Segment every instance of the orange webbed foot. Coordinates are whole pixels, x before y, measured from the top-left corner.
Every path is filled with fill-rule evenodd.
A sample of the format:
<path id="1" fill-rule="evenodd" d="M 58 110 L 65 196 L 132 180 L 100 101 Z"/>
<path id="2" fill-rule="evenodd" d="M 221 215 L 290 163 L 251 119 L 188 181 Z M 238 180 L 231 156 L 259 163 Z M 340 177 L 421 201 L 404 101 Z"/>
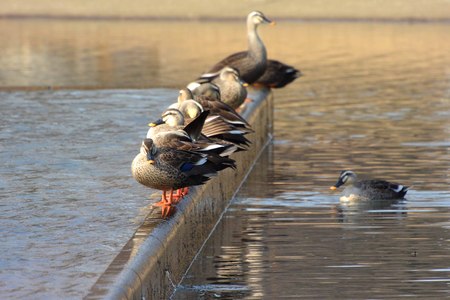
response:
<path id="1" fill-rule="evenodd" d="M 162 218 L 165 219 L 169 217 L 174 213 L 176 208 L 170 204 L 164 204 L 166 205 L 162 205 L 161 210 Z"/>
<path id="2" fill-rule="evenodd" d="M 177 190 L 176 191 L 173 195 L 173 203 L 178 204 L 184 196 L 188 194 L 189 190 L 188 186 Z"/>

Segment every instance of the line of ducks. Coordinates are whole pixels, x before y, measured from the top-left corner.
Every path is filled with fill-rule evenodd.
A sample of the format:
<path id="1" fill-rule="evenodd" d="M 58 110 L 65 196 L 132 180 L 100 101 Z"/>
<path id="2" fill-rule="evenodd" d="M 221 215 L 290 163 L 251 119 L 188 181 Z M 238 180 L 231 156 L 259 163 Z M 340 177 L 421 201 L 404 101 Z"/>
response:
<path id="1" fill-rule="evenodd" d="M 218 62 L 207 72 L 180 90 L 177 101 L 171 105 L 162 113 L 161 118 L 149 124 L 150 128 L 140 147 L 140 151 L 133 160 L 131 168 L 132 174 L 136 181 L 148 187 L 163 191 L 161 200 L 154 205 L 161 206 L 162 218 L 170 216 L 174 211 L 175 206 L 188 192 L 190 186 L 202 185 L 219 172 L 228 168 L 236 169 L 235 161 L 229 156 L 236 152 L 247 150 L 251 142 L 244 136 L 253 132 L 247 121 L 238 114 L 251 99 L 247 98 L 247 85 L 263 86 L 271 88 L 282 88 L 302 75 L 300 71 L 279 61 L 267 59 L 266 49 L 256 30 L 260 24 L 275 24 L 260 11 L 253 11 L 247 17 L 247 27 L 248 49 L 231 55 Z M 347 170 L 341 172 L 339 179 L 330 189 L 334 190 L 347 183 L 352 183 L 343 193 L 347 196 L 357 196 L 372 199 L 396 199 L 403 198 L 409 189 L 405 186 L 381 180 L 359 180 L 354 172 Z"/>
<path id="2" fill-rule="evenodd" d="M 266 49 L 256 30 L 260 24 L 275 24 L 260 11 L 253 11 L 247 17 L 247 27 L 248 49 L 228 56 L 216 64 L 207 72 L 180 90 L 177 101 L 171 105 L 162 113 L 161 118 L 149 124 L 150 128 L 131 166 L 131 172 L 136 181 L 150 188 L 162 190 L 161 202 L 154 204 L 161 207 L 162 217 L 166 218 L 174 212 L 175 206 L 189 191 L 190 186 L 202 185 L 222 170 L 236 168 L 236 162 L 229 156 L 235 152 L 248 150 L 251 142 L 244 136 L 253 132 L 250 125 L 239 113 L 251 99 L 247 98 L 247 85 L 265 86 L 271 88 L 282 88 L 302 75 L 300 71 L 279 61 L 267 59 Z"/>

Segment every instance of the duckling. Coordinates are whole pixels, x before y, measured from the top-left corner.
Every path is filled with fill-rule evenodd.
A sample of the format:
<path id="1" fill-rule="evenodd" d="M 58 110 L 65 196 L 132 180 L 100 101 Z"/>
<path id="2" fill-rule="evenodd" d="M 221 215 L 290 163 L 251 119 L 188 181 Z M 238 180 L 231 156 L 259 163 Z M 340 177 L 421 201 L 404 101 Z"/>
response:
<path id="1" fill-rule="evenodd" d="M 409 187 L 395 183 L 391 183 L 384 180 L 373 179 L 371 180 L 358 180 L 355 172 L 348 170 L 342 171 L 336 184 L 330 187 L 331 190 L 335 190 L 342 185 L 349 183 L 353 184 L 344 190 L 344 196 L 340 198 L 343 201 L 356 198 L 379 199 L 387 200 L 402 199 L 406 194 L 409 188 Z"/>
<path id="2" fill-rule="evenodd" d="M 166 218 L 172 214 L 174 210 L 173 205 L 178 202 L 174 198 L 174 190 L 179 190 L 187 187 L 204 184 L 206 182 L 219 171 L 230 167 L 235 169 L 235 161 L 229 158 L 197 151 L 190 151 L 169 147 L 157 147 L 152 139 L 144 139 L 141 145 L 140 152 L 133 160 L 131 167 L 132 175 L 136 181 L 145 186 L 163 191 L 162 198 L 158 205 L 162 207 L 162 217 Z M 169 197 L 165 194 L 169 191 Z"/>
<path id="3" fill-rule="evenodd" d="M 257 11 L 253 11 L 247 15 L 247 27 L 248 49 L 247 51 L 237 52 L 225 58 L 213 66 L 207 73 L 215 73 L 227 66 L 237 69 L 242 80 L 250 85 L 257 80 L 265 71 L 267 62 L 267 55 L 265 46 L 260 38 L 258 34 L 257 29 L 260 24 L 276 24 L 266 17 L 262 12 Z"/>
<path id="4" fill-rule="evenodd" d="M 256 86 L 260 85 L 272 88 L 281 88 L 285 86 L 293 81 L 302 75 L 301 71 L 289 65 L 283 63 L 279 61 L 269 59 L 267 62 L 267 66 L 264 73 L 255 83 Z"/>

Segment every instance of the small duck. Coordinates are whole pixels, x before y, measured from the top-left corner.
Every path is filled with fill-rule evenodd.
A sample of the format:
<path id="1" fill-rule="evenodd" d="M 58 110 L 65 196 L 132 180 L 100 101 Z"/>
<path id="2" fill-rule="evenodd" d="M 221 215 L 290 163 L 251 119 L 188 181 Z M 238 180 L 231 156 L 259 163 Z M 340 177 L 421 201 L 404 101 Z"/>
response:
<path id="1" fill-rule="evenodd" d="M 237 52 L 225 58 L 213 66 L 207 73 L 215 73 L 227 66 L 234 68 L 238 71 L 242 80 L 250 85 L 257 80 L 261 76 L 262 76 L 266 68 L 267 60 L 267 55 L 265 46 L 257 33 L 257 27 L 261 24 L 276 24 L 266 17 L 262 12 L 257 11 L 253 11 L 247 15 L 247 27 L 248 49 L 247 51 Z"/>
<path id="2" fill-rule="evenodd" d="M 267 62 L 267 66 L 264 73 L 255 83 L 256 86 L 260 85 L 272 88 L 281 88 L 285 86 L 293 81 L 302 75 L 301 71 L 296 69 L 292 66 L 288 65 L 276 60 L 270 60 L 270 58 Z"/>
<path id="3" fill-rule="evenodd" d="M 155 204 L 162 207 L 162 217 L 166 218 L 172 214 L 174 210 L 173 205 L 178 203 L 179 199 L 174 199 L 174 190 L 180 190 L 187 187 L 204 184 L 206 182 L 219 171 L 230 167 L 235 169 L 235 161 L 229 158 L 197 151 L 188 151 L 177 148 L 165 147 L 157 147 L 152 139 L 145 138 L 140 146 L 140 152 L 134 159 L 131 166 L 132 175 L 136 181 L 147 187 L 162 190 L 163 192 L 161 201 Z M 169 197 L 166 196 L 169 191 Z"/>
<path id="4" fill-rule="evenodd" d="M 349 183 L 353 184 L 344 190 L 344 196 L 340 199 L 344 201 L 357 198 L 362 198 L 378 200 L 387 200 L 402 199 L 406 194 L 409 188 L 409 187 L 383 180 L 374 179 L 370 180 L 358 180 L 355 172 L 348 170 L 342 171 L 336 184 L 330 187 L 331 190 L 335 190 L 342 185 Z"/>
<path id="5" fill-rule="evenodd" d="M 246 84 L 242 82 L 239 76 L 239 72 L 235 69 L 231 67 L 226 66 L 219 71 L 215 73 L 205 74 L 198 79 L 194 82 L 188 85 L 195 95 L 195 90 L 201 86 L 204 83 L 210 82 L 214 84 L 219 88 L 220 92 L 220 100 L 235 109 L 236 109 L 245 101 L 247 97 L 247 93 Z"/>

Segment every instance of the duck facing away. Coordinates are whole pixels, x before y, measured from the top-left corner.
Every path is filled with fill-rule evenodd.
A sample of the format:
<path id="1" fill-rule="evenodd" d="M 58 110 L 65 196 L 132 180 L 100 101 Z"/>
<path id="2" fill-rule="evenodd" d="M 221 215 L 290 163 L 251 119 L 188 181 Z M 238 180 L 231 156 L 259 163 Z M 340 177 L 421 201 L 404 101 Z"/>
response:
<path id="1" fill-rule="evenodd" d="M 406 194 L 409 188 L 410 187 L 404 186 L 399 184 L 377 179 L 359 180 L 355 172 L 348 170 L 342 171 L 336 184 L 330 187 L 332 191 L 343 185 L 348 183 L 352 185 L 345 188 L 344 193 L 344 197 L 341 197 L 341 200 L 346 200 L 352 198 L 363 198 L 377 200 L 387 200 L 402 199 Z"/>
<path id="2" fill-rule="evenodd" d="M 139 154 L 135 157 L 132 163 L 131 168 L 132 175 L 136 181 L 147 187 L 162 190 L 163 192 L 161 201 L 155 204 L 162 207 L 162 216 L 165 218 L 171 215 L 174 209 L 173 205 L 179 201 L 179 198 L 174 198 L 174 190 L 178 190 L 184 188 L 197 185 L 201 185 L 206 182 L 219 171 L 228 167 L 235 168 L 234 160 L 227 157 L 222 157 L 218 155 L 209 154 L 198 151 L 190 151 L 167 147 L 157 147 L 152 139 L 145 138 L 142 143 Z M 169 191 L 169 197 L 166 196 Z"/>
<path id="3" fill-rule="evenodd" d="M 227 66 L 237 69 L 240 75 L 240 78 L 246 83 L 251 84 L 257 80 L 265 71 L 267 62 L 267 53 L 264 45 L 257 32 L 257 29 L 260 24 L 275 24 L 262 13 L 258 11 L 252 11 L 247 17 L 247 27 L 248 49 L 247 51 L 237 52 L 225 58 L 213 66 L 207 73 L 215 73 Z"/>
<path id="4" fill-rule="evenodd" d="M 235 109 L 239 107 L 243 103 L 247 97 L 247 90 L 243 83 L 241 79 L 238 71 L 234 68 L 227 66 L 215 73 L 205 74 L 195 81 L 187 86 L 195 95 L 196 89 L 200 88 L 202 84 L 208 83 L 210 82 L 214 84 L 219 88 L 220 94 L 220 100 Z"/>
<path id="5" fill-rule="evenodd" d="M 267 66 L 265 71 L 263 75 L 255 82 L 255 85 L 260 85 L 272 88 L 281 88 L 285 86 L 293 81 L 302 75 L 301 71 L 296 69 L 292 66 L 288 65 L 276 60 L 270 60 L 270 58 L 267 62 Z"/>

